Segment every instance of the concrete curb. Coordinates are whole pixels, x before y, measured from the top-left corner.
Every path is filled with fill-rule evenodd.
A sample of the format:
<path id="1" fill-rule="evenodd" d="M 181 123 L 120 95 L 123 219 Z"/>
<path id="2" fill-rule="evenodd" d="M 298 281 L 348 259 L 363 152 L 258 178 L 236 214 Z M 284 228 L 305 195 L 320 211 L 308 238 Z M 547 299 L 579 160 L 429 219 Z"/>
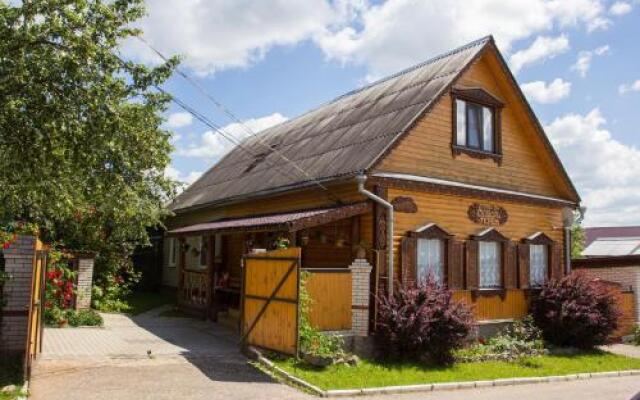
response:
<path id="1" fill-rule="evenodd" d="M 273 363 L 262 355 L 260 351 L 251 346 L 246 349 L 250 356 L 256 360 L 260 365 L 275 375 L 286 381 L 293 386 L 301 386 L 312 393 L 321 397 L 327 397 L 327 392 L 301 379 L 290 374 Z"/>
<path id="2" fill-rule="evenodd" d="M 320 397 L 342 397 L 387 394 L 396 394 L 437 391 L 444 391 L 479 388 L 522 385 L 541 383 L 548 383 L 603 378 L 630 376 L 640 376 L 640 370 L 632 370 L 605 372 L 583 373 L 557 376 L 535 377 L 524 377 L 477 381 L 453 382 L 399 386 L 392 386 L 371 388 L 351 389 L 323 390 L 299 378 L 294 376 L 275 365 L 267 359 L 255 348 L 249 348 L 248 350 L 261 366 L 294 386 L 300 386 Z"/>

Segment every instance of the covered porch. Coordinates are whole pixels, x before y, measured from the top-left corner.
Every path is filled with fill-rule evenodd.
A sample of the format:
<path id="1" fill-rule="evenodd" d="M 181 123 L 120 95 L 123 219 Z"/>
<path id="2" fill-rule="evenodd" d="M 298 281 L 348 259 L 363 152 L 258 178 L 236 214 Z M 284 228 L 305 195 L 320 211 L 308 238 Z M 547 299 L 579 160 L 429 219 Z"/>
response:
<path id="1" fill-rule="evenodd" d="M 303 271 L 307 271 L 307 289 L 314 302 L 310 315 L 311 323 L 322 330 L 344 331 L 353 329 L 353 279 L 350 267 L 356 259 L 376 259 L 370 250 L 371 243 L 369 223 L 362 223 L 371 213 L 371 204 L 363 202 L 344 206 L 241 218 L 230 218 L 183 227 L 169 231 L 168 235 L 177 239 L 175 249 L 169 249 L 177 261 L 178 277 L 178 305 L 183 309 L 216 321 L 222 320 L 239 327 L 244 263 L 244 256 L 272 250 L 285 246 L 302 248 L 301 266 Z"/>

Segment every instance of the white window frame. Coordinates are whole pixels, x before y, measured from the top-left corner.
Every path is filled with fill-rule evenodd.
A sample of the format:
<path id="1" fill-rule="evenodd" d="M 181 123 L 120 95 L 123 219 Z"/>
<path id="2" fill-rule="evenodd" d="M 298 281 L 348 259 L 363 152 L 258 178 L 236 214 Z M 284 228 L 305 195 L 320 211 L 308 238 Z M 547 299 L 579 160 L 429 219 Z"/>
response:
<path id="1" fill-rule="evenodd" d="M 444 284 L 446 271 L 445 266 L 445 240 L 438 238 L 417 238 L 417 242 L 416 249 L 417 253 L 416 260 L 416 277 L 418 284 L 424 283 L 429 275 L 429 272 L 437 268 L 437 272 L 431 274 L 438 284 Z M 435 248 L 438 248 L 437 256 L 431 257 L 437 253 L 430 251 Z M 427 258 L 426 260 L 420 256 L 426 254 Z"/>
<path id="2" fill-rule="evenodd" d="M 478 243 L 478 287 L 482 290 L 504 289 L 504 284 L 502 274 L 503 265 L 502 254 L 502 247 L 503 243 L 499 241 L 479 240 Z M 496 279 L 490 282 L 483 282 L 483 268 L 486 268 L 490 259 L 495 263 L 494 267 L 496 272 L 495 271 Z M 491 247 L 495 249 L 490 256 L 483 254 L 483 250 L 489 249 Z"/>

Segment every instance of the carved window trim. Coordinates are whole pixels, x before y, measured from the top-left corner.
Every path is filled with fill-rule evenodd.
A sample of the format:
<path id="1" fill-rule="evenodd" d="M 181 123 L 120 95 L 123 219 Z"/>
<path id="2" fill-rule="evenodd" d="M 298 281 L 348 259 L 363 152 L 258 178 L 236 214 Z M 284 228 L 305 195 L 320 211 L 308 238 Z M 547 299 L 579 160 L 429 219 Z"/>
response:
<path id="1" fill-rule="evenodd" d="M 469 240 L 476 242 L 477 250 L 477 282 L 478 288 L 472 291 L 472 297 L 476 297 L 479 295 L 487 295 L 485 296 L 499 295 L 503 299 L 506 294 L 506 284 L 505 269 L 506 265 L 505 254 L 505 246 L 510 240 L 496 229 L 492 227 L 484 230 L 476 234 L 470 236 Z M 500 277 L 501 283 L 499 288 L 484 288 L 480 287 L 480 276 L 481 272 L 480 255 L 480 249 L 479 242 L 496 242 L 499 244 L 500 262 Z"/>
<path id="2" fill-rule="evenodd" d="M 481 159 L 491 159 L 501 166 L 503 157 L 502 150 L 501 112 L 504 107 L 504 103 L 488 92 L 481 88 L 453 88 L 451 91 L 452 105 L 452 155 L 454 158 L 462 154 L 466 154 L 471 157 Z M 491 109 L 493 114 L 493 152 L 483 150 L 460 145 L 457 144 L 457 100 L 461 100 L 470 103 L 485 107 Z"/>
<path id="3" fill-rule="evenodd" d="M 442 241 L 443 245 L 443 252 L 442 256 L 443 268 L 442 285 L 449 285 L 449 266 L 451 254 L 451 247 L 454 236 L 446 230 L 435 223 L 430 223 L 406 233 L 406 237 L 413 239 L 415 246 L 413 257 L 414 264 L 412 277 L 415 282 L 418 282 L 418 247 L 417 243 L 418 239 L 437 239 Z"/>
<path id="4" fill-rule="evenodd" d="M 531 280 L 531 263 L 530 259 L 531 249 L 531 245 L 542 245 L 546 246 L 547 256 L 546 277 L 547 281 L 551 279 L 552 273 L 552 267 L 553 247 L 557 243 L 543 232 L 539 231 L 531 235 L 526 238 L 522 239 L 522 243 L 528 245 L 529 247 L 527 251 L 528 257 L 526 261 L 528 263 L 527 270 L 529 275 L 528 280 L 528 289 L 531 291 L 535 291 L 540 290 L 540 286 L 533 286 Z"/>

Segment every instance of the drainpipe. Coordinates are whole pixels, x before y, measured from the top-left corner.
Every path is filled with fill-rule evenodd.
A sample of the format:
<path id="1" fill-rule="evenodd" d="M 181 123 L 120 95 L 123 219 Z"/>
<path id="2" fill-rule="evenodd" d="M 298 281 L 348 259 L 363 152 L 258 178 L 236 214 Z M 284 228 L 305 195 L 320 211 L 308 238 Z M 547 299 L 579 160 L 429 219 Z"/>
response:
<path id="1" fill-rule="evenodd" d="M 394 212 L 392 204 L 371 192 L 365 189 L 366 175 L 364 174 L 356 176 L 356 181 L 358 185 L 358 191 L 368 198 L 381 205 L 387 209 L 387 225 L 386 229 L 387 233 L 388 280 L 388 295 L 393 296 L 393 278 L 394 274 L 393 257 L 393 236 L 394 230 L 393 226 L 394 216 Z"/>

